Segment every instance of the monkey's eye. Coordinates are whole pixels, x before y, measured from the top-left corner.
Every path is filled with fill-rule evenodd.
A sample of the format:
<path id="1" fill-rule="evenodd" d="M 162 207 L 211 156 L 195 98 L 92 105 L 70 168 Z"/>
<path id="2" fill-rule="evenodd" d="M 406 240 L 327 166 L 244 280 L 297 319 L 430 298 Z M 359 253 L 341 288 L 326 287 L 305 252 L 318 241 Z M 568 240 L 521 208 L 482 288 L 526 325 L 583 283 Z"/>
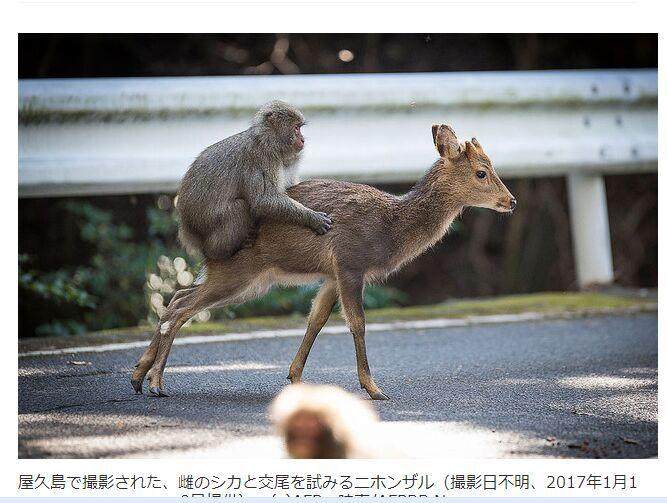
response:
<path id="1" fill-rule="evenodd" d="M 480 180 L 485 178 L 486 176 L 486 171 L 482 170 L 478 170 L 477 172 L 476 170 L 476 175 Z"/>

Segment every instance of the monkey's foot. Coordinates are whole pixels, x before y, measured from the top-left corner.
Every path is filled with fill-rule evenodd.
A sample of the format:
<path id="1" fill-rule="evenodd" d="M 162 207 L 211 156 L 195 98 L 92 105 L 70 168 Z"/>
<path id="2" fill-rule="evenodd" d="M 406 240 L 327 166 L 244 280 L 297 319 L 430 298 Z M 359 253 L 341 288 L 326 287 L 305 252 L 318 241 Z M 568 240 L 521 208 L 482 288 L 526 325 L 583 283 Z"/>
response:
<path id="1" fill-rule="evenodd" d="M 248 234 L 244 240 L 241 244 L 240 249 L 247 249 L 253 247 L 258 236 L 258 229 L 256 225 L 254 225 L 249 229 Z"/>
<path id="2" fill-rule="evenodd" d="M 248 249 L 253 247 L 257 238 L 256 234 L 249 236 L 241 243 L 240 248 L 241 249 Z"/>
<path id="3" fill-rule="evenodd" d="M 130 379 L 130 382 L 135 392 L 135 394 L 143 394 L 142 388 L 143 380 L 144 379 Z"/>

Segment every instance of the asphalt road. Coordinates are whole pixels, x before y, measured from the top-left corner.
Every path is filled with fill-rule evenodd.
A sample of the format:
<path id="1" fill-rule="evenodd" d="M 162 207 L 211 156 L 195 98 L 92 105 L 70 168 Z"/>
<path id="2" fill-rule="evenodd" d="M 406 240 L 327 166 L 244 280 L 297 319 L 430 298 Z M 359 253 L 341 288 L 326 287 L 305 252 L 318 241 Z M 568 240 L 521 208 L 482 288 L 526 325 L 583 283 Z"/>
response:
<path id="1" fill-rule="evenodd" d="M 378 436 L 377 452 L 398 452 L 407 456 L 510 457 L 657 457 L 657 314 L 646 314 L 368 334 L 367 345 L 374 378 L 392 400 L 373 403 L 390 434 Z M 141 350 L 19 358 L 19 457 L 139 457 L 192 455 L 209 456 L 282 456 L 281 447 L 267 419 L 266 409 L 285 384 L 288 367 L 301 339 L 291 337 L 224 343 L 208 343 L 174 347 L 165 379 L 170 398 L 134 396 L 127 378 Z M 357 383 L 352 337 L 341 335 L 322 335 L 316 342 L 303 376 L 306 382 L 336 384 L 365 398 Z"/>

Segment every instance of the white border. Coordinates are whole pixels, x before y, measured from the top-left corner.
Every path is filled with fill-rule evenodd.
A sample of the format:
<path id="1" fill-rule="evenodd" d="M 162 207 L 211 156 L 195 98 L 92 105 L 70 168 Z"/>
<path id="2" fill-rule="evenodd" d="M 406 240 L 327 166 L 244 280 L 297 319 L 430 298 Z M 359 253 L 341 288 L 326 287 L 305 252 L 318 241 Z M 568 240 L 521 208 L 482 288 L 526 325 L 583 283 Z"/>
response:
<path id="1" fill-rule="evenodd" d="M 341 6 L 316 1 L 292 2 L 288 9 L 275 0 L 257 5 L 225 6 L 202 2 L 180 3 L 158 6 L 156 2 L 141 2 L 116 8 L 109 2 L 68 2 L 16 3 L 2 14 L 3 96 L 2 105 L 5 196 L 2 200 L 2 215 L 11 228 L 5 231 L 1 263 L 5 268 L 5 287 L 2 292 L 4 331 L 0 361 L 5 384 L 3 388 L 4 410 L 0 418 L 2 469 L 0 473 L 0 495 L 15 495 L 17 472 L 106 471 L 157 471 L 165 475 L 180 471 L 172 460 L 116 460 L 94 461 L 16 460 L 17 430 L 16 354 L 17 312 L 16 284 L 17 198 L 16 161 L 17 157 L 16 109 L 17 32 L 248 32 L 459 32 L 467 30 L 474 32 L 664 32 L 665 13 L 658 1 L 601 2 L 540 2 L 533 0 L 508 2 L 449 2 L 381 5 L 377 2 L 361 2 L 357 7 L 348 2 Z M 665 440 L 661 434 L 659 441 L 662 460 L 491 460 L 482 462 L 462 459 L 441 460 L 316 462 L 250 460 L 190 461 L 179 464 L 193 471 L 291 471 L 316 470 L 353 472 L 358 470 L 377 471 L 384 470 L 446 472 L 486 471 L 543 473 L 548 470 L 560 472 L 620 471 L 640 473 L 641 489 L 635 496 L 664 496 L 665 452 Z M 665 375 L 659 372 L 659 407 L 661 420 L 665 412 Z M 664 94 L 660 103 L 659 137 L 663 138 Z M 665 63 L 664 36 L 660 36 L 660 67 Z M 665 223 L 664 204 L 659 209 L 660 221 Z M 542 494 L 543 496 L 574 495 L 570 492 Z M 660 344 L 660 360 L 664 361 L 665 344 Z M 659 186 L 664 194 L 664 177 L 659 175 Z M 664 145 L 661 141 L 659 158 L 664 158 Z M 663 314 L 659 313 L 659 328 L 661 333 Z M 660 284 L 664 279 L 664 269 L 660 269 Z M 661 95 L 665 85 L 659 77 Z"/>
<path id="2" fill-rule="evenodd" d="M 366 0 L 337 2 L 329 0 L 239 0 L 229 1 L 201 0 L 135 0 L 25 0 L 17 2 L 17 20 L 11 29 L 21 32 L 49 32 L 194 33 L 272 33 L 287 32 L 372 33 L 461 33 L 532 33 L 555 32 L 608 33 L 659 32 L 662 7 L 660 0 L 456 0 L 396 1 Z"/>

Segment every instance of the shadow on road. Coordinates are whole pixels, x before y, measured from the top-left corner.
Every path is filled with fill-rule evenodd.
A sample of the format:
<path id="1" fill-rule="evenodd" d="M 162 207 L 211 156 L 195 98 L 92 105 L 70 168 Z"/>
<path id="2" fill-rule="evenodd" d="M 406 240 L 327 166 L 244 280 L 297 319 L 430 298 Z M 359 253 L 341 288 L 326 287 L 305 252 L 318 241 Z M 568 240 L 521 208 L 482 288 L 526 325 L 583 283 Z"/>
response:
<path id="1" fill-rule="evenodd" d="M 374 404 L 382 419 L 398 432 L 405 427 L 405 450 L 400 435 L 388 441 L 388 452 L 398 450 L 414 456 L 431 455 L 485 457 L 646 457 L 657 456 L 657 316 L 650 315 L 458 328 L 454 329 L 372 334 L 367 338 L 373 374 L 392 400 Z M 300 340 L 292 338 L 225 344 L 207 344 L 178 347 L 171 358 L 167 386 L 174 396 L 163 399 L 132 395 L 127 381 L 137 350 L 81 355 L 88 365 L 72 366 L 72 357 L 25 358 L 19 360 L 19 457 L 94 457 L 155 456 L 170 451 L 205 449 L 235 440 L 272 434 L 265 411 L 273 398 L 286 383 L 286 370 Z M 353 344 L 348 336 L 319 337 L 303 377 L 309 382 L 335 384 L 361 395 L 357 386 Z M 415 436 L 424 438 L 422 447 L 412 441 Z"/>

